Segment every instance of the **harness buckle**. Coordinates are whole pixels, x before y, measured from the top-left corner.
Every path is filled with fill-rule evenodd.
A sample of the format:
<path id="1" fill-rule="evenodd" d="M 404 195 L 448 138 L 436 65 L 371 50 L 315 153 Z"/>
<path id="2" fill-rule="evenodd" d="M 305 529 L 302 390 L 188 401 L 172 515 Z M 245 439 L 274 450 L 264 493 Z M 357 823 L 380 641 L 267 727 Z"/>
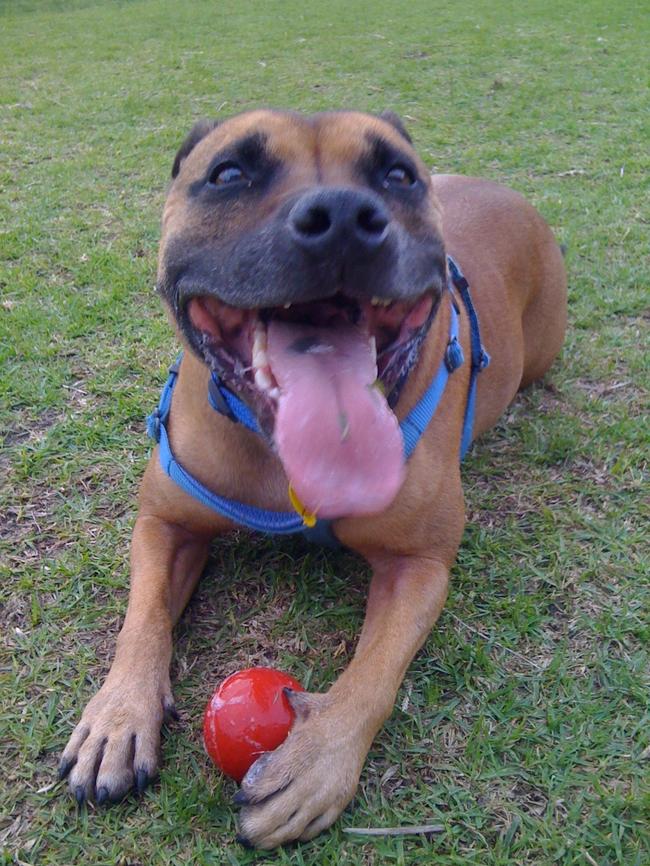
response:
<path id="1" fill-rule="evenodd" d="M 464 363 L 464 355 L 463 350 L 456 336 L 454 336 L 449 341 L 445 350 L 444 361 L 446 367 L 449 373 L 452 373 Z"/>
<path id="2" fill-rule="evenodd" d="M 157 408 L 146 418 L 146 431 L 148 436 L 158 442 L 160 441 L 161 417 L 159 408 Z"/>

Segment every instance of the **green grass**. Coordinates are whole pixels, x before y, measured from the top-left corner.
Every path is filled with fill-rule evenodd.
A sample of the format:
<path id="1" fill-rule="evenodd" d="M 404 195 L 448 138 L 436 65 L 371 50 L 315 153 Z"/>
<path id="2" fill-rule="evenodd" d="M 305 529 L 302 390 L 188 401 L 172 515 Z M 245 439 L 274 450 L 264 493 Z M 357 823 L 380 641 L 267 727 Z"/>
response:
<path id="1" fill-rule="evenodd" d="M 282 864 L 535 864 L 648 866 L 650 859 L 648 609 L 645 462 L 647 458 L 648 140 L 648 4 L 594 0 L 450 3 L 334 2 L 44 2 L 0 3 L 0 354 L 2 655 L 0 845 L 6 864 L 244 864 L 266 859 Z M 409 671 L 394 714 L 371 751 L 357 796 L 338 824 L 314 842 L 260 857 L 234 843 L 233 786 L 216 776 L 202 750 L 199 718 L 213 683 L 248 662 L 284 667 L 314 689 L 324 689 L 350 657 L 362 617 L 367 571 L 354 557 L 244 537 L 216 548 L 205 580 L 177 630 L 173 680 L 182 718 L 165 739 L 162 779 L 141 801 L 78 813 L 53 775 L 58 756 L 83 706 L 106 673 L 127 597 L 127 553 L 137 485 L 150 448 L 142 426 L 176 350 L 153 287 L 160 210 L 175 149 L 194 120 L 263 104 L 314 110 L 345 106 L 402 113 L 425 159 L 437 170 L 480 174 L 511 184 L 537 204 L 569 251 L 570 329 L 565 350 L 544 384 L 519 397 L 495 431 L 478 442 L 464 470 L 469 520 L 446 612 Z M 350 839 L 341 827 L 444 823 L 434 839 Z"/>

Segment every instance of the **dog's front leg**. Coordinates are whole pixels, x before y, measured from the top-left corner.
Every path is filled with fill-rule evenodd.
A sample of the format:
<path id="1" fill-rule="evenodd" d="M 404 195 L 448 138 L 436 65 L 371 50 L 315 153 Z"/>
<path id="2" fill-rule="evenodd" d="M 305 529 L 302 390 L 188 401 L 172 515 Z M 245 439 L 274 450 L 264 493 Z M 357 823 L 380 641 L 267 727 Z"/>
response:
<path id="1" fill-rule="evenodd" d="M 397 692 L 407 667 L 441 612 L 447 595 L 448 568 L 437 560 L 418 556 L 383 556 L 369 559 L 374 568 L 364 625 L 354 657 L 346 670 L 326 694 L 288 693 L 296 714 L 295 723 L 286 741 L 275 751 L 263 755 L 247 773 L 235 801 L 244 806 L 240 818 L 241 841 L 263 848 L 270 848 L 294 839 L 308 840 L 332 823 L 353 797 L 367 752 L 375 735 L 392 710 Z"/>
<path id="2" fill-rule="evenodd" d="M 131 550 L 131 589 L 126 617 L 117 641 L 115 659 L 105 682 L 87 706 L 62 755 L 59 771 L 61 777 L 69 774 L 70 789 L 79 803 L 94 797 L 98 803 L 121 798 L 134 784 L 140 791 L 156 773 L 159 761 L 160 728 L 164 717 L 176 715 L 169 677 L 172 644 L 171 631 L 189 599 L 201 573 L 208 553 L 209 536 L 195 533 L 173 521 L 175 510 L 161 495 L 165 492 L 158 468 L 152 461 L 143 485 L 144 502 L 134 528 Z M 169 508 L 154 511 L 146 506 L 149 491 Z"/>

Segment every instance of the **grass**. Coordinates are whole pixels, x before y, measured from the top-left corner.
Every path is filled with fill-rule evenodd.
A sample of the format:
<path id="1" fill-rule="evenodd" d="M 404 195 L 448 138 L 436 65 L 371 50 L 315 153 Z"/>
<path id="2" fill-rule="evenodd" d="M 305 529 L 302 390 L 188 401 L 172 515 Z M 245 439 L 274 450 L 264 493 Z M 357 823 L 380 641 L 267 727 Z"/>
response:
<path id="1" fill-rule="evenodd" d="M 327 2 L 67 2 L 0 3 L 0 330 L 2 604 L 0 846 L 3 864 L 130 866 L 145 864 L 420 864 L 646 866 L 650 861 L 648 670 L 647 457 L 648 130 L 646 61 L 650 19 L 640 4 L 546 0 L 460 4 Z M 162 779 L 141 801 L 78 812 L 53 778 L 57 758 L 82 707 L 105 675 L 127 598 L 127 552 L 137 484 L 150 449 L 142 428 L 176 348 L 153 291 L 159 214 L 175 149 L 194 120 L 261 104 L 316 110 L 341 106 L 400 112 L 433 169 L 485 175 L 520 189 L 539 207 L 569 251 L 570 329 L 565 350 L 545 383 L 520 396 L 494 432 L 479 441 L 464 469 L 469 520 L 446 612 L 407 675 L 396 710 L 371 752 L 357 796 L 338 824 L 314 842 L 261 856 L 234 843 L 233 786 L 216 776 L 202 751 L 199 718 L 212 686 L 224 675 L 251 662 L 285 667 L 313 689 L 324 689 L 347 662 L 361 621 L 367 573 L 354 557 L 243 536 L 216 548 L 206 577 L 177 630 L 173 677 L 182 719 L 165 738 Z M 348 838 L 341 827 L 444 823 L 433 839 Z"/>

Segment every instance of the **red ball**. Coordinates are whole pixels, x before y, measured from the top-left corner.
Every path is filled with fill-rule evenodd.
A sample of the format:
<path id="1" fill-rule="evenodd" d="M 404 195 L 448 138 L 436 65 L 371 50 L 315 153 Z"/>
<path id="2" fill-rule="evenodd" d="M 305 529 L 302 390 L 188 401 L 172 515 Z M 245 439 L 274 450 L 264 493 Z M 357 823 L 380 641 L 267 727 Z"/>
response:
<path id="1" fill-rule="evenodd" d="M 285 687 L 298 691 L 305 691 L 300 683 L 288 675 L 272 668 L 256 667 L 237 672 L 226 678 L 218 688 L 208 703 L 204 715 L 203 732 L 206 751 L 215 764 L 227 775 L 240 782 L 250 767 L 262 753 L 276 749 L 286 738 L 293 724 L 294 714 L 283 691 Z"/>

